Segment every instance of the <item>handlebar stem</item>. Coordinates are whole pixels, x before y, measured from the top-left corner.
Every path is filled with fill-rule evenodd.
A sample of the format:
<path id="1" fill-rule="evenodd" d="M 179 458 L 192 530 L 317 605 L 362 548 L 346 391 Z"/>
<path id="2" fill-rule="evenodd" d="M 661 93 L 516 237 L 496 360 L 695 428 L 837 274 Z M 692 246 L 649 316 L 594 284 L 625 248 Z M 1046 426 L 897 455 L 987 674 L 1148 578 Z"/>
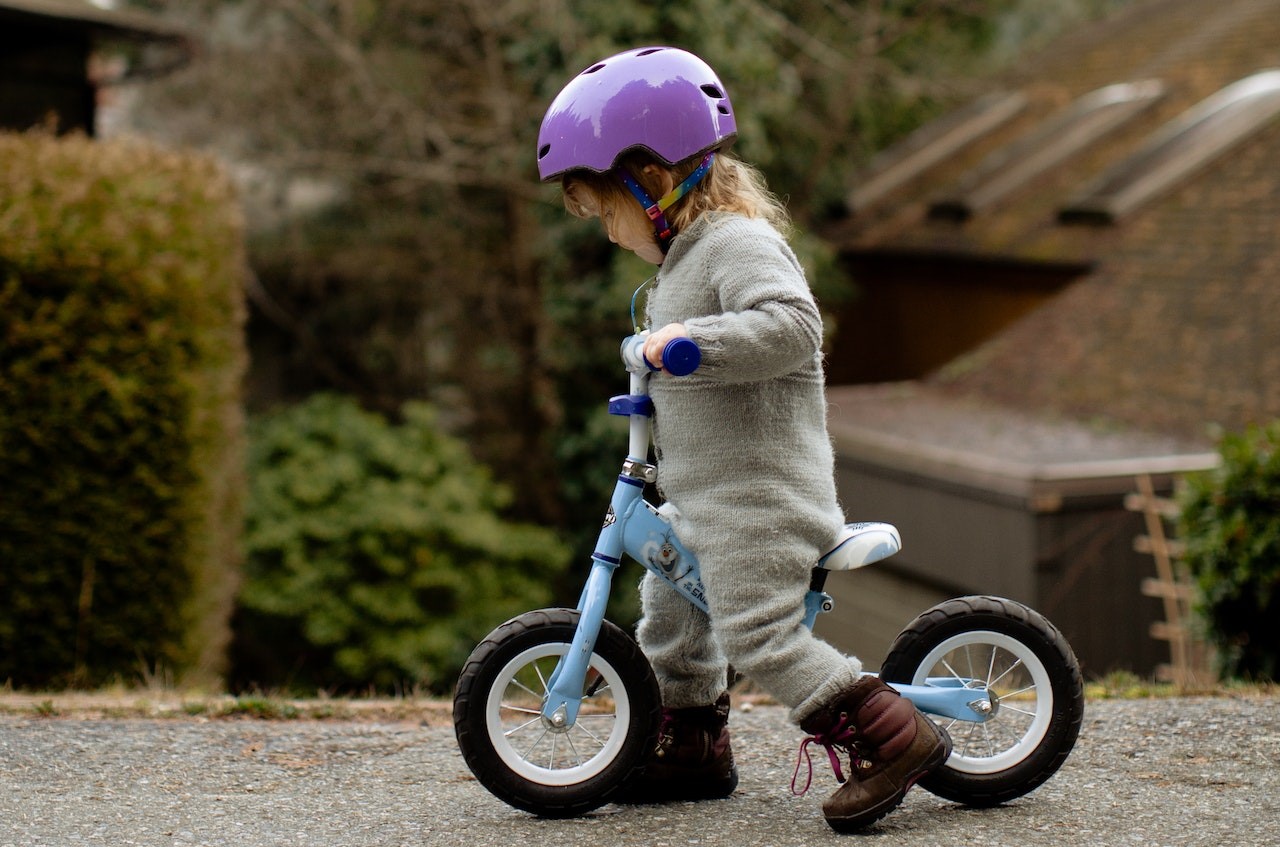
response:
<path id="1" fill-rule="evenodd" d="M 629 420 L 629 432 L 628 459 L 640 462 L 647 462 L 651 433 L 651 423 L 649 417 L 641 415 L 630 415 Z M 630 380 L 630 393 L 634 395 L 647 396 L 650 375 L 647 371 L 641 375 L 631 371 Z"/>

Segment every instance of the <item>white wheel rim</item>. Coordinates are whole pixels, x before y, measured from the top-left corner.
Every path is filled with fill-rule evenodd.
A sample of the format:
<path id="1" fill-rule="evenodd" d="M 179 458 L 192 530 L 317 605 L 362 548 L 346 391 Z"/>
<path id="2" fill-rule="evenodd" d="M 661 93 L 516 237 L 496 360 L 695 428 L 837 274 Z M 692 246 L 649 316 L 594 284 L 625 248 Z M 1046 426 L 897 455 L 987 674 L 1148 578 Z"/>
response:
<path id="1" fill-rule="evenodd" d="M 934 717 L 951 733 L 954 749 L 946 765 L 954 770 L 971 774 L 988 774 L 1002 771 L 1019 763 L 1033 753 L 1048 731 L 1053 711 L 1053 694 L 1048 672 L 1043 663 L 1028 646 L 1012 637 L 992 631 L 970 631 L 948 638 L 928 653 L 917 667 L 913 684 L 922 685 L 930 678 L 942 677 L 966 681 L 966 687 L 991 691 L 997 703 L 996 713 L 984 723 Z"/>
<path id="2" fill-rule="evenodd" d="M 553 731 L 541 720 L 541 707 L 550 673 L 569 647 L 567 643 L 548 643 L 534 646 L 517 655 L 502 668 L 489 691 L 485 711 L 488 736 L 498 756 L 509 769 L 525 780 L 548 786 L 565 786 L 577 784 L 598 775 L 614 760 L 625 741 L 630 717 L 631 705 L 620 676 L 613 666 L 597 654 L 592 654 L 590 668 L 604 680 L 589 697 L 585 696 L 578 720 L 565 731 Z"/>

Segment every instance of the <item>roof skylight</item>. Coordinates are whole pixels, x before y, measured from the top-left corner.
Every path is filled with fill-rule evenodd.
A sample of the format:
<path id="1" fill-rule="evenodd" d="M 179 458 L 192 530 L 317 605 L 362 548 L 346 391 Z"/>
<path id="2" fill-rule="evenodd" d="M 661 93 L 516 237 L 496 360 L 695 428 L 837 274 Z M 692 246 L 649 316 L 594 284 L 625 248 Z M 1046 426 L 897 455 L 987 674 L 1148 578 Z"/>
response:
<path id="1" fill-rule="evenodd" d="M 1111 223 L 1175 185 L 1197 169 L 1206 165 L 1265 126 L 1280 114 L 1280 69 L 1270 69 L 1242 79 L 1204 100 L 1164 126 L 1133 154 L 1102 174 L 1087 186 L 1060 211 L 1059 218 L 1064 223 Z"/>
<path id="2" fill-rule="evenodd" d="M 971 143 L 1011 120 L 1027 106 L 1027 97 L 1020 93 L 995 93 L 984 97 L 946 116 L 925 125 L 874 158 L 868 170 L 866 179 L 846 198 L 850 212 L 856 214 L 878 202 L 890 193 L 956 153 Z"/>
<path id="3" fill-rule="evenodd" d="M 1165 85 L 1155 80 L 1110 85 L 1082 96 L 1029 134 L 990 155 L 971 171 L 962 177 L 953 192 L 933 203 L 930 209 L 930 217 L 958 220 L 964 220 L 994 205 L 1012 193 L 1030 184 L 1034 179 L 1111 133 L 1155 104 L 1165 93 Z"/>

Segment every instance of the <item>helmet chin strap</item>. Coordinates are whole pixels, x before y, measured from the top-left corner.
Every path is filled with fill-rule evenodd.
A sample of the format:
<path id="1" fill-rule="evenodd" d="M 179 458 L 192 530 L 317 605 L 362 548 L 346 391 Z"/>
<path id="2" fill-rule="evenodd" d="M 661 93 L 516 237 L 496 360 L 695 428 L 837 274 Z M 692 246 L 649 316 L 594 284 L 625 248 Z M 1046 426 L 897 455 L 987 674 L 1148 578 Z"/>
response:
<path id="1" fill-rule="evenodd" d="M 675 234 L 665 215 L 665 211 L 687 194 L 696 184 L 704 178 L 714 161 L 715 153 L 713 151 L 706 154 L 697 168 L 684 180 L 659 200 L 655 202 L 638 182 L 625 168 L 620 167 L 616 170 L 620 179 L 644 209 L 654 226 L 656 238 L 661 251 L 665 255 Z"/>

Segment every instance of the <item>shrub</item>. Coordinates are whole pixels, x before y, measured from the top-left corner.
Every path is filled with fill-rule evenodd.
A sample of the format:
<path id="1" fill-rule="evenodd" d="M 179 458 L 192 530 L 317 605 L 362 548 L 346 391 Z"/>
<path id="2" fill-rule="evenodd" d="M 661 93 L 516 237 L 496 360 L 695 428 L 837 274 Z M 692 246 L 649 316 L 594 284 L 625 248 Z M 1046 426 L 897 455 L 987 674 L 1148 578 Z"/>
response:
<path id="1" fill-rule="evenodd" d="M 1280 679 L 1280 421 L 1264 428 L 1254 427 L 1242 434 L 1226 434 L 1219 445 L 1222 463 L 1216 470 L 1191 476 L 1182 495 L 1181 531 L 1186 543 L 1186 562 L 1197 580 L 1201 595 L 1199 609 L 1219 654 L 1224 675 L 1261 681 Z"/>
<path id="2" fill-rule="evenodd" d="M 548 530 L 503 521 L 499 514 L 510 498 L 471 457 L 464 443 L 440 433 L 431 406 L 407 403 L 398 426 L 360 408 L 352 398 L 323 394 L 253 422 L 250 431 L 250 497 L 246 535 L 247 563 L 237 627 L 237 676 L 241 684 L 299 689 L 303 687 L 396 689 L 420 685 L 447 691 L 474 645 L 504 619 L 549 602 L 553 580 L 567 565 L 567 548 Z"/>
<path id="3" fill-rule="evenodd" d="M 163 668 L 187 682 L 215 682 L 224 656 L 238 564 L 243 482 L 242 424 L 238 391 L 245 364 L 242 225 L 230 183 L 211 160 L 135 142 L 97 143 L 81 137 L 0 134 L 0 481 L 0 679 L 26 686 L 93 684 L 135 675 L 141 665 Z"/>

